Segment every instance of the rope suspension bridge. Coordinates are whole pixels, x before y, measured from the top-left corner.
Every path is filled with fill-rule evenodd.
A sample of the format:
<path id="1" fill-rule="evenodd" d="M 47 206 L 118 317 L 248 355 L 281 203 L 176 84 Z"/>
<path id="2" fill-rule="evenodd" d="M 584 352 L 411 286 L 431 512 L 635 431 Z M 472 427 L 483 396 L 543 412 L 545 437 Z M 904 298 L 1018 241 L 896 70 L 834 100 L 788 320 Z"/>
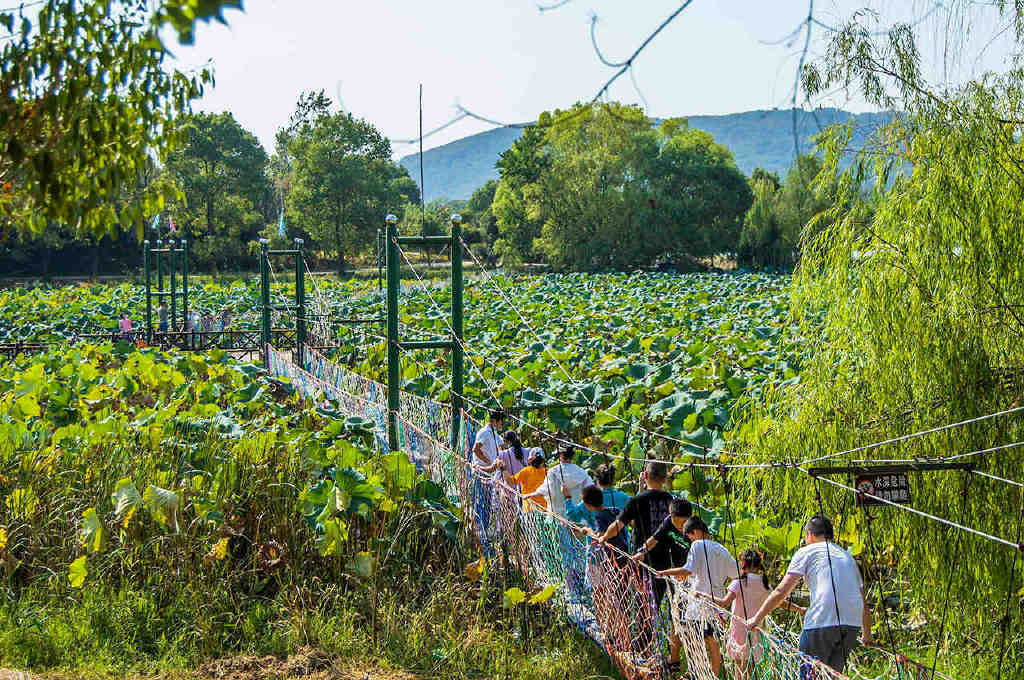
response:
<path id="1" fill-rule="evenodd" d="M 704 640 L 707 631 L 724 638 L 736 616 L 678 581 L 668 578 L 669 598 L 659 607 L 652 588 L 658 573 L 613 545 L 595 541 L 587 529 L 544 507 L 525 502 L 519 490 L 473 464 L 473 448 L 481 423 L 472 414 L 501 403 L 497 390 L 481 371 L 477 358 L 508 378 L 508 373 L 468 344 L 462 334 L 462 252 L 470 250 L 462 240 L 458 220 L 453 221 L 451 236 L 401 237 L 389 215 L 386 243 L 387 293 L 385 297 L 387 353 L 387 385 L 356 374 L 306 343 L 293 354 L 275 348 L 270 332 L 265 332 L 265 367 L 309 399 L 334 401 L 345 413 L 373 421 L 379 450 L 404 453 L 417 471 L 433 480 L 463 511 L 463 529 L 489 563 L 499 564 L 534 589 L 556 588 L 555 603 L 565 618 L 602 646 L 617 667 L 630 679 L 669 678 L 673 672 L 666 654 L 673 631 L 682 642 L 690 678 L 717 680 Z M 1022 546 L 1019 522 L 1014 540 L 970 527 L 965 517 L 968 480 L 973 476 L 1023 489 L 1024 484 L 978 470 L 974 461 L 989 453 L 1024 445 L 1016 442 L 936 459 L 892 459 L 884 467 L 866 459 L 839 468 L 822 465 L 834 459 L 932 434 L 1020 414 L 1024 406 L 840 452 L 792 461 L 758 462 L 712 462 L 710 449 L 685 467 L 707 468 L 718 474 L 726 489 L 726 519 L 736 554 L 735 517 L 730 516 L 731 475 L 756 469 L 803 475 L 812 480 L 819 511 L 824 515 L 821 482 L 852 495 L 864 509 L 869 550 L 876 552 L 868 504 L 895 508 L 955 530 L 957 544 L 971 536 L 1011 548 L 1011 585 Z M 724 658 L 727 676 L 746 680 L 860 678 L 875 680 L 923 680 L 949 677 L 937 670 L 938 650 L 944 640 L 947 610 L 943 612 L 931 665 L 916 661 L 897 651 L 886 609 L 882 607 L 889 644 L 858 652 L 846 675 L 799 651 L 798 634 L 770 618 L 758 629 L 747 629 L 746 661 Z M 853 474 L 887 472 L 900 475 L 937 471 L 964 472 L 964 507 L 958 520 L 939 517 L 853 484 Z M 401 352 L 434 349 L 452 352 L 451 402 L 443 403 L 401 390 L 399 384 Z M 402 341 L 398 317 L 399 265 L 403 259 L 448 331 L 448 337 Z M 452 286 L 450 320 L 434 301 L 427 286 L 401 246 L 450 245 L 452 257 Z M 332 333 L 329 308 L 317 290 L 312 302 L 314 331 L 308 338 L 325 348 Z M 513 405 L 508 417 L 547 440 L 611 458 L 616 456 L 543 431 L 517 414 Z M 468 368 L 479 376 L 495 404 L 483 404 L 464 395 L 465 357 L 469 356 Z M 603 412 L 596 400 L 565 402 L 540 392 L 548 400 L 541 408 L 585 408 Z M 270 313 L 276 311 L 263 295 L 264 331 L 270 329 Z M 515 309 L 498 283 L 483 270 L 485 279 Z M 636 426 L 638 430 L 694 448 L 692 444 Z M 578 384 L 560 360 L 557 367 L 574 387 Z M 999 667 L 1001 672 L 1007 628 L 1004 624 Z M 516 309 L 524 326 L 537 335 L 529 320 Z M 302 248 L 282 254 L 295 256 L 298 272 Z M 736 452 L 713 452 L 734 460 L 742 460 Z M 633 463 L 674 461 L 632 458 Z M 264 247 L 268 276 L 275 277 Z M 957 572 L 949 569 L 947 590 Z M 847 476 L 847 485 L 829 478 Z M 1006 622 L 1011 621 L 1008 593 Z"/>
<path id="2" fill-rule="evenodd" d="M 876 553 L 870 505 L 898 510 L 954 531 L 957 551 L 965 540 L 984 540 L 1008 549 L 1006 566 L 1010 576 L 1001 628 L 998 680 L 1013 619 L 1011 605 L 1019 558 L 1024 549 L 1024 483 L 979 469 L 991 454 L 1023 447 L 1024 442 L 995 443 L 977 450 L 930 458 L 853 459 L 859 454 L 962 428 L 989 424 L 1024 414 L 1024 405 L 832 453 L 816 453 L 785 461 L 752 461 L 746 453 L 705 447 L 632 423 L 602 406 L 598 396 L 588 394 L 563 361 L 552 355 L 555 367 L 573 391 L 566 401 L 518 379 L 463 337 L 463 252 L 468 252 L 479 268 L 482 278 L 517 315 L 522 329 L 542 341 L 536 327 L 462 240 L 459 220 L 454 218 L 449 236 L 400 237 L 395 219 L 390 215 L 380 242 L 387 283 L 381 313 L 362 318 L 337 318 L 308 268 L 300 239 L 288 250 L 271 250 L 266 240 L 260 243 L 259 331 L 231 331 L 244 334 L 245 351 L 261 354 L 266 369 L 311 400 L 334 402 L 342 412 L 372 421 L 379 451 L 404 453 L 417 472 L 431 478 L 462 511 L 464 537 L 477 545 L 487 563 L 504 565 L 504 572 L 537 590 L 554 589 L 554 604 L 566 619 L 603 647 L 615 665 L 631 680 L 667 678 L 674 674 L 667 654 L 673 634 L 681 641 L 691 679 L 718 680 L 704 640 L 707 630 L 724 639 L 735 622 L 746 629 L 745 662 L 728 655 L 724 659 L 727 676 L 743 680 L 861 678 L 865 680 L 931 680 L 948 677 L 937 670 L 939 649 L 945 641 L 950 587 L 957 575 L 957 563 L 950 564 L 945 583 L 946 596 L 930 665 L 910 658 L 897 648 L 882 591 L 878 592 L 888 644 L 857 652 L 845 676 L 799 650 L 798 633 L 770 618 L 756 630 L 745 627 L 750 611 L 739 617 L 696 593 L 690 584 L 666 578 L 670 596 L 659 605 L 655 595 L 656 571 L 613 545 L 595 541 L 590 530 L 543 506 L 525 502 L 519 489 L 474 465 L 473 447 L 482 424 L 474 415 L 504 404 L 494 378 L 539 393 L 544 402 L 504 405 L 508 418 L 544 442 L 634 464 L 661 463 L 702 470 L 725 489 L 725 510 L 720 538 L 737 555 L 736 519 L 731 500 L 734 476 L 754 472 L 801 476 L 811 481 L 818 512 L 825 514 L 822 485 L 856 501 L 863 511 L 869 552 Z M 521 412 L 553 408 L 584 409 L 625 425 L 630 436 L 676 445 L 689 461 L 619 455 L 576 442 L 567 434 L 550 434 L 523 416 Z M 188 309 L 187 246 L 151 249 L 147 242 L 146 341 L 194 350 L 224 346 L 202 332 L 188 331 L 153 332 L 152 299 L 170 299 L 173 317 L 180 299 L 183 317 Z M 955 519 L 927 512 L 854 482 L 854 475 L 908 475 L 928 472 L 963 473 L 962 508 Z M 331 359 L 326 352 L 339 345 L 338 328 L 361 324 L 384 327 L 385 335 L 369 334 L 387 343 L 386 385 L 360 375 Z M 970 480 L 1010 487 L 1019 514 L 1011 538 L 971 526 L 966 516 Z M 450 402 L 444 403 L 400 389 L 402 357 L 420 364 L 413 351 L 446 350 L 451 356 Z M 402 262 L 447 332 L 440 337 L 402 336 L 416 330 L 399 321 L 399 294 Z M 452 267 L 450 309 L 443 310 L 403 247 L 448 247 Z M 294 259 L 294 298 L 284 299 L 273 262 L 278 258 Z M 465 394 L 466 371 L 476 375 L 491 401 L 487 404 Z M 170 289 L 164 289 L 161 256 L 183 265 L 180 293 L 173 263 L 169 271 Z M 150 257 L 157 263 L 157 291 L 151 290 Z"/>

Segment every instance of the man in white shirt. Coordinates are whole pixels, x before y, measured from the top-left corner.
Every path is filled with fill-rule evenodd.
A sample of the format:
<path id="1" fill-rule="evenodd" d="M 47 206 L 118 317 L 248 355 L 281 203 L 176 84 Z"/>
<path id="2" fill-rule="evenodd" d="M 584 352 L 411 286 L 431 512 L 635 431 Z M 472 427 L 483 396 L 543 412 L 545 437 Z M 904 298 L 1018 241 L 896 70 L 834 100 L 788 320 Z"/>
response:
<path id="1" fill-rule="evenodd" d="M 857 643 L 857 633 L 861 630 L 861 640 L 866 647 L 871 645 L 871 615 L 864 598 L 864 584 L 857 564 L 850 554 L 832 542 L 834 532 L 830 520 L 822 515 L 814 515 L 805 526 L 805 540 L 807 545 L 796 552 L 784 578 L 767 599 L 753 618 L 748 619 L 747 626 L 758 627 L 766 616 L 783 603 L 802 578 L 810 591 L 810 605 L 807 609 L 799 645 L 800 651 L 821 661 L 838 672 L 844 672 L 848 656 Z"/>
<path id="2" fill-rule="evenodd" d="M 473 451 L 476 463 L 488 466 L 498 459 L 499 447 L 502 440 L 501 431 L 504 425 L 506 418 L 504 411 L 500 409 L 490 412 L 488 424 L 479 430 L 476 435 Z"/>
<path id="3" fill-rule="evenodd" d="M 582 500 L 582 489 L 593 483 L 587 472 L 572 462 L 576 451 L 572 445 L 565 445 L 559 451 L 559 463 L 548 470 L 545 480 L 537 490 L 525 497 L 542 496 L 547 500 L 548 506 L 553 513 L 562 517 L 566 517 L 566 500 L 570 499 L 579 504 Z"/>
<path id="4" fill-rule="evenodd" d="M 664 577 L 675 576 L 685 579 L 692 579 L 693 592 L 720 599 L 726 596 L 725 585 L 728 579 L 740 577 L 737 560 L 724 546 L 712 539 L 706 523 L 698 515 L 688 519 L 683 529 L 684 536 L 691 542 L 685 566 L 659 571 L 658 575 Z M 704 612 L 705 605 L 696 598 L 690 598 L 683 619 L 702 634 L 707 646 L 711 673 L 717 677 L 722 664 L 720 645 L 715 636 L 714 628 L 701 622 L 708 620 L 708 614 Z"/>

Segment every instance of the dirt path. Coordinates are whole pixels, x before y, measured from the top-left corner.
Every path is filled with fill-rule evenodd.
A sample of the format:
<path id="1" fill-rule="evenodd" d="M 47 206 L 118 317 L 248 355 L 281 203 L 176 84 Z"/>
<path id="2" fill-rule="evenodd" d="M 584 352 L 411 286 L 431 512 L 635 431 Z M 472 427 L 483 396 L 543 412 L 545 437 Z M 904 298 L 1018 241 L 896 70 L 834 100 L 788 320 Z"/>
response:
<path id="1" fill-rule="evenodd" d="M 223 658 L 204 664 L 194 671 L 177 671 L 149 676 L 124 676 L 119 680 L 423 680 L 412 674 L 383 668 L 375 663 L 361 663 L 353 661 L 339 661 L 317 649 L 304 649 L 287 658 L 240 656 Z M 84 677 L 79 673 L 65 671 L 39 674 L 0 669 L 0 680 L 79 680 Z M 115 676 L 105 675 L 88 676 L 84 678 L 115 680 Z"/>

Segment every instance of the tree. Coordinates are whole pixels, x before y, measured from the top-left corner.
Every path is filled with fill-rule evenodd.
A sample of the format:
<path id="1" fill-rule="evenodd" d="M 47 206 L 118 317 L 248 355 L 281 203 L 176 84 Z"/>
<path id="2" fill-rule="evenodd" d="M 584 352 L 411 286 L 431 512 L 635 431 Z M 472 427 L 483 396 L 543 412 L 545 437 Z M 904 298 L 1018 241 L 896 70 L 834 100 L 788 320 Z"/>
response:
<path id="1" fill-rule="evenodd" d="M 579 105 L 568 111 L 545 114 L 528 139 L 525 134 L 500 161 L 501 176 L 492 207 L 502 239 L 495 247 L 520 258 L 540 253 L 555 266 L 583 269 L 636 267 L 655 263 L 660 258 L 686 256 L 696 258 L 736 250 L 743 215 L 753 199 L 745 178 L 736 167 L 731 154 L 707 133 L 689 128 L 683 119 L 669 119 L 655 129 L 639 109 L 618 104 Z"/>
<path id="2" fill-rule="evenodd" d="M 492 209 L 497 188 L 499 184 L 497 180 L 491 179 L 473 193 L 466 206 L 463 216 L 466 223 L 470 228 L 465 231 L 465 241 L 474 245 L 474 254 L 493 265 L 495 259 L 494 245 L 499 236 L 498 222 Z"/>
<path id="3" fill-rule="evenodd" d="M 246 255 L 245 243 L 253 241 L 269 217 L 261 210 L 269 201 L 271 186 L 267 171 L 268 156 L 255 136 L 241 127 L 230 113 L 193 115 L 184 120 L 182 136 L 184 141 L 180 148 L 169 156 L 165 169 L 178 183 L 188 200 L 184 210 L 177 215 L 184 234 L 192 238 L 193 250 L 199 262 L 216 262 L 220 267 L 240 266 L 239 257 Z"/>
<path id="4" fill-rule="evenodd" d="M 495 252 L 510 261 L 524 261 L 532 257 L 534 241 L 540 236 L 542 223 L 536 215 L 528 214 L 527 194 L 535 194 L 536 184 L 548 163 L 541 153 L 545 142 L 545 126 L 550 124 L 551 116 L 546 111 L 540 118 L 538 126 L 527 127 L 513 145 L 502 154 L 497 164 L 501 179 L 495 190 L 491 208 L 500 237 L 495 244 Z"/>
<path id="5" fill-rule="evenodd" d="M 117 228 L 141 223 L 142 217 L 160 210 L 165 195 L 148 190 L 126 197 L 126 187 L 132 187 L 152 154 L 163 155 L 174 142 L 173 120 L 201 95 L 212 74 L 206 69 L 192 75 L 166 68 L 167 51 L 160 40 L 160 28 L 172 25 L 182 42 L 191 42 L 194 21 L 222 17 L 222 8 L 240 6 L 239 0 L 162 0 L 153 6 L 136 0 L 44 0 L 37 16 L 0 12 L 0 24 L 13 35 L 3 44 L 0 89 L 6 94 L 0 101 L 0 215 L 9 230 L 39 232 L 52 223 L 70 224 L 77 232 L 116 233 Z"/>
<path id="6" fill-rule="evenodd" d="M 754 202 L 745 217 L 737 261 L 742 266 L 785 268 L 793 266 L 798 261 L 803 242 L 812 241 L 816 234 L 817 217 L 835 206 L 840 194 L 837 182 L 821 174 L 822 160 L 818 155 L 808 154 L 797 158 L 787 175 L 785 183 L 780 185 L 777 175 L 756 168 L 749 182 L 754 193 Z"/>
<path id="7" fill-rule="evenodd" d="M 828 129 L 819 141 L 823 154 L 813 188 L 835 183 L 837 197 L 804 230 L 801 258 L 794 279 L 793 308 L 808 359 L 798 380 L 757 402 L 739 431 L 760 459 L 785 460 L 824 454 L 1001 411 L 1020 404 L 1024 363 L 1024 267 L 1024 201 L 1024 147 L 1020 138 L 1024 72 L 987 73 L 956 88 L 928 83 L 911 26 L 898 26 L 876 41 L 862 16 L 836 34 L 823 60 L 805 71 L 804 84 L 810 95 L 849 86 L 873 106 L 902 111 L 849 165 L 845 164 L 854 123 Z M 1021 677 L 1024 660 L 1005 627 L 1019 610 L 1021 585 L 1015 548 L 987 542 L 908 513 L 893 513 L 880 527 L 868 563 L 889 562 L 874 575 L 890 593 L 898 581 L 900 602 L 916 610 L 992 611 L 998 601 L 997 616 L 949 616 L 946 630 L 934 619 L 913 640 L 933 639 L 947 651 L 970 647 L 970 675 L 980 677 Z M 1020 516 L 1020 490 L 1011 484 L 965 482 L 978 478 L 939 473 L 914 475 L 914 509 L 959 520 L 977 531 L 1012 538 Z M 1003 417 L 856 453 L 865 463 L 890 458 L 921 460 L 949 457 L 1021 440 L 1024 429 L 1016 417 Z M 853 502 L 848 492 L 830 491 L 810 478 L 774 488 L 781 508 L 791 501 L 802 502 L 820 488 L 825 509 Z M 1016 448 L 990 456 L 967 456 L 984 471 L 1012 481 L 1024 478 L 1024 459 Z M 1024 46 L 1024 7 L 1006 3 L 1008 29 L 1018 55 Z M 971 32 L 954 17 L 942 22 L 960 34 Z M 963 578 L 948 568 L 970 554 Z M 935 573 L 949 573 L 948 585 L 936 588 Z M 914 643 L 897 638 L 889 643 L 899 650 Z M 751 484 L 749 499 L 763 497 Z"/>
<path id="8" fill-rule="evenodd" d="M 346 250 L 364 248 L 372 244 L 386 209 L 398 205 L 401 199 L 402 175 L 391 160 L 390 143 L 369 123 L 344 112 L 331 114 L 318 110 L 314 116 L 299 116 L 300 122 L 284 137 L 291 168 L 286 204 L 292 219 L 321 243 L 331 243 L 336 253 L 336 265 L 340 275 L 344 270 Z"/>

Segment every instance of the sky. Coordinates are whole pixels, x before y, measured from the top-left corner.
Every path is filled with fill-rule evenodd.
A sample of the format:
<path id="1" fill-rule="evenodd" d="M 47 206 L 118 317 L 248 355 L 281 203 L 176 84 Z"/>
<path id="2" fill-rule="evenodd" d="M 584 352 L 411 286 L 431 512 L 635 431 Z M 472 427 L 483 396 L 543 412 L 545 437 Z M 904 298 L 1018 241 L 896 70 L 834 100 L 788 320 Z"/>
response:
<path id="1" fill-rule="evenodd" d="M 415 152 L 416 146 L 397 142 L 417 136 L 419 85 L 423 85 L 423 127 L 427 132 L 456 116 L 456 103 L 487 118 L 509 123 L 534 120 L 539 112 L 591 99 L 616 70 L 601 64 L 591 43 L 591 17 L 597 15 L 596 35 L 601 52 L 611 61 L 623 61 L 681 4 L 676 0 L 571 0 L 559 8 L 541 12 L 536 0 L 391 0 L 245 0 L 245 12 L 227 11 L 228 26 L 213 23 L 199 27 L 194 47 L 174 49 L 178 67 L 189 68 L 210 62 L 217 82 L 194 108 L 211 112 L 231 111 L 242 126 L 252 131 L 270 152 L 276 130 L 286 122 L 301 91 L 324 89 L 346 111 L 370 121 L 392 140 L 396 157 Z M 637 56 L 633 70 L 636 87 L 627 72 L 610 87 L 609 98 L 629 103 L 645 103 L 648 114 L 656 117 L 725 113 L 789 107 L 803 34 L 788 43 L 768 45 L 793 32 L 808 16 L 808 0 L 694 0 Z M 872 5 L 879 28 L 925 17 L 917 29 L 923 36 L 927 56 L 942 63 L 942 45 L 928 40 L 950 21 L 944 4 L 923 0 L 816 0 L 814 18 L 838 26 L 864 5 Z M 1005 69 L 1006 53 L 996 42 L 976 61 L 958 66 L 954 80 L 984 69 Z M 464 120 L 424 141 L 427 149 L 492 127 L 477 121 Z M 828 38 L 828 30 L 813 26 L 810 56 L 821 55 Z M 840 95 L 823 102 L 856 111 L 870 110 L 863 102 Z M 974 31 L 987 40 L 985 23 Z"/>

